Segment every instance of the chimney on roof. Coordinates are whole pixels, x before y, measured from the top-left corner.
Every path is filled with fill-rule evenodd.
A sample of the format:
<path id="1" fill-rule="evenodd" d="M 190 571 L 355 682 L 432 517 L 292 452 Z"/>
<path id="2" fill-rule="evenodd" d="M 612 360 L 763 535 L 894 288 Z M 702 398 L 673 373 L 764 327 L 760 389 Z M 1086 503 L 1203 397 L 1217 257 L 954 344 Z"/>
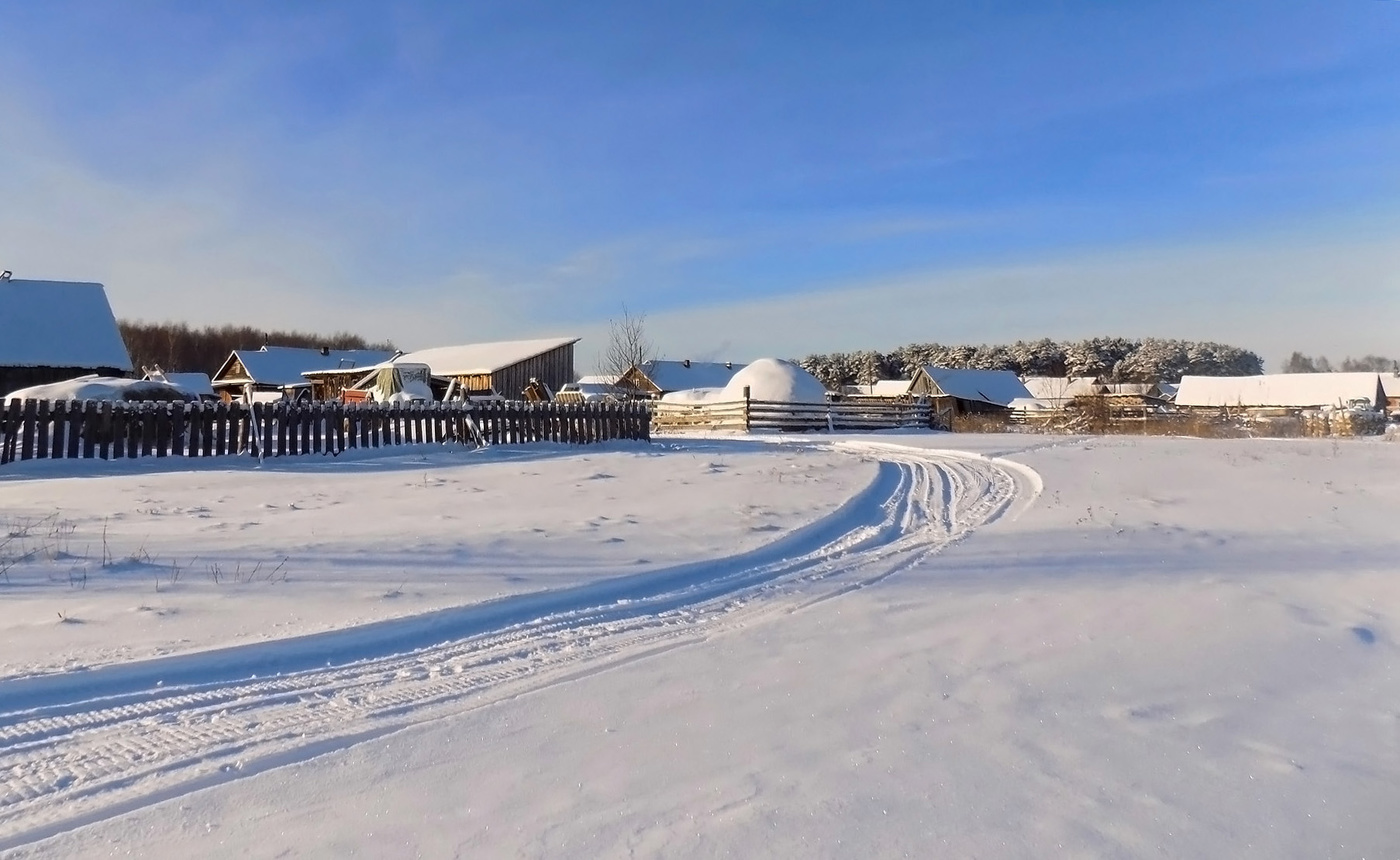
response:
<path id="1" fill-rule="evenodd" d="M 330 352 L 330 348 L 327 346 L 321 346 L 319 351 L 322 356 L 329 356 Z"/>
<path id="2" fill-rule="evenodd" d="M 683 367 L 687 369 L 691 367 L 691 361 L 688 359 L 684 359 L 682 362 Z"/>

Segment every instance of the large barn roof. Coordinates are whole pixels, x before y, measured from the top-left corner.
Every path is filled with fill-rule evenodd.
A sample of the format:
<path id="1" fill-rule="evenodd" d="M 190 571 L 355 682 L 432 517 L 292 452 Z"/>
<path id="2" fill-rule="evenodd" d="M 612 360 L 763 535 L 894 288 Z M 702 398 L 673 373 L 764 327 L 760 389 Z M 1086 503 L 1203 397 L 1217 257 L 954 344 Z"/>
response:
<path id="1" fill-rule="evenodd" d="M 107 368 L 129 372 L 132 364 L 102 284 L 33 280 L 0 280 L 0 366 L 21 367 L 65 367 L 91 369 Z"/>
<path id="2" fill-rule="evenodd" d="M 667 392 L 703 388 L 723 388 L 745 365 L 736 363 L 702 362 L 683 360 L 652 360 L 637 367 L 660 391 Z"/>
<path id="3" fill-rule="evenodd" d="M 405 363 L 421 363 L 429 366 L 436 376 L 461 376 L 490 374 L 559 348 L 577 343 L 579 337 L 567 337 L 470 344 L 430 348 L 407 353 L 396 360 Z"/>
<path id="4" fill-rule="evenodd" d="M 978 401 L 1004 406 L 1019 398 L 1030 398 L 1031 394 L 1014 372 L 1004 370 L 958 369 L 927 366 L 922 369 L 945 394 L 962 400 Z"/>
<path id="5" fill-rule="evenodd" d="M 301 373 L 308 371 L 360 367 L 368 368 L 389 359 L 394 353 L 382 350 L 330 350 L 325 355 L 319 349 L 275 346 L 265 346 L 258 350 L 235 350 L 214 378 L 219 382 L 235 381 L 227 372 L 233 359 L 237 360 L 248 373 L 248 380 L 258 384 L 280 386 L 306 383 Z M 241 377 L 236 377 L 237 381 L 246 381 Z"/>
<path id="6" fill-rule="evenodd" d="M 1330 406 L 1343 406 L 1354 400 L 1362 400 L 1374 405 L 1381 392 L 1381 380 L 1377 373 L 1301 373 L 1230 377 L 1184 376 L 1176 394 L 1176 405 L 1186 407 L 1266 407 L 1311 408 Z"/>

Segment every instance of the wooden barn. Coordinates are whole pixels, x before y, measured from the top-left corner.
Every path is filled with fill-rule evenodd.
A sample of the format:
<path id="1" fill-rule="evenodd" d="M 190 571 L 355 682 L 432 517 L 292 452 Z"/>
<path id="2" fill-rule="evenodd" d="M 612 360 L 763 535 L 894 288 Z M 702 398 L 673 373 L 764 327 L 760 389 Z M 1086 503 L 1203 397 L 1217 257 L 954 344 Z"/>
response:
<path id="1" fill-rule="evenodd" d="M 1030 392 L 1015 373 L 1005 370 L 958 369 L 926 366 L 917 371 L 910 382 L 909 393 L 914 396 L 925 396 L 933 399 L 936 411 L 943 416 L 975 414 L 1007 414 L 1012 401 L 1031 398 Z"/>
<path id="2" fill-rule="evenodd" d="M 1392 412 L 1400 411 L 1400 372 L 1380 373 L 1380 379 L 1387 403 L 1387 411 Z"/>
<path id="3" fill-rule="evenodd" d="M 211 384 L 215 392 L 225 401 L 238 400 L 249 402 L 276 400 L 306 390 L 306 397 L 311 397 L 311 383 L 301 375 L 307 371 L 360 368 L 370 368 L 389 359 L 394 353 L 382 350 L 340 350 L 266 346 L 256 350 L 234 350 L 213 377 Z"/>
<path id="4" fill-rule="evenodd" d="M 1358 405 L 1368 409 L 1383 410 L 1388 402 L 1381 375 L 1373 372 L 1323 373 L 1290 373 L 1235 377 L 1184 376 L 1177 390 L 1176 405 L 1179 410 L 1240 413 L 1262 410 L 1301 410 Z"/>
<path id="5" fill-rule="evenodd" d="M 747 365 L 730 362 L 697 362 L 689 360 L 662 360 L 658 359 L 635 365 L 619 378 L 617 387 L 636 396 L 655 398 L 677 391 L 724 388 L 736 374 Z"/>
<path id="6" fill-rule="evenodd" d="M 103 285 L 94 283 L 29 280 L 0 280 L 0 396 L 21 388 L 62 381 L 89 374 L 117 377 L 131 377 L 133 367 Z"/>
<path id="7" fill-rule="evenodd" d="M 397 361 L 427 365 L 434 376 L 453 379 L 472 396 L 495 392 L 510 400 L 522 400 L 533 379 L 555 393 L 574 380 L 574 348 L 580 337 L 482 343 L 424 349 L 402 355 Z"/>

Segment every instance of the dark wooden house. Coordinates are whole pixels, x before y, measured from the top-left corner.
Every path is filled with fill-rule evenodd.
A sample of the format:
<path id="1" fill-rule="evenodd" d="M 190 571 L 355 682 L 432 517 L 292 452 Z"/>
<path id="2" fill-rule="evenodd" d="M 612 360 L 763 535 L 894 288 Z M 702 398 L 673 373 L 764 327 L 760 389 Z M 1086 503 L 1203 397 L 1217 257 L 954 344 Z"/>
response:
<path id="1" fill-rule="evenodd" d="M 131 377 L 133 367 L 103 286 L 97 283 L 66 282 L 34 280 L 0 280 L 0 397 L 18 389 L 66 380 L 89 374 L 118 377 Z"/>

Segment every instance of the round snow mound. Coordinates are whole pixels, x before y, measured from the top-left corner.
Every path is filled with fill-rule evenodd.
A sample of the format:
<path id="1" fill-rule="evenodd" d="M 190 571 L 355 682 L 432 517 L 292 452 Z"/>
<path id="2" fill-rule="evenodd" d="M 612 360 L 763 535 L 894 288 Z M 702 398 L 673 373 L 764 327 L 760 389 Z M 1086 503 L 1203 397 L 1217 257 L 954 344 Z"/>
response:
<path id="1" fill-rule="evenodd" d="M 750 389 L 750 399 L 764 401 L 788 403 L 825 403 L 827 399 L 825 387 L 811 374 L 795 363 L 781 359 L 765 358 L 756 360 L 737 372 L 723 390 L 721 399 L 731 401 L 743 400 L 745 386 Z"/>
<path id="2" fill-rule="evenodd" d="M 722 395 L 723 389 L 717 388 L 695 388 L 668 392 L 661 397 L 661 402 L 691 404 L 711 402 L 721 402 L 725 399 Z"/>

